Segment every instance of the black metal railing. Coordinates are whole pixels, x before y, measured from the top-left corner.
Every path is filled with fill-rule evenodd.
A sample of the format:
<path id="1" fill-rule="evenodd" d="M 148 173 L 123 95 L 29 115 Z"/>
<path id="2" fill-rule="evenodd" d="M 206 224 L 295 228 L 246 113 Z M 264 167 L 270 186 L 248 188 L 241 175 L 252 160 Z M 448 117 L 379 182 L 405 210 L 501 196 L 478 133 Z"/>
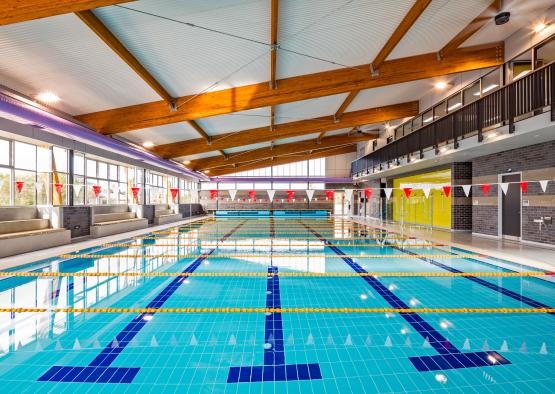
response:
<path id="1" fill-rule="evenodd" d="M 451 143 L 457 148 L 460 140 L 477 134 L 479 143 L 483 140 L 483 130 L 508 125 L 510 134 L 515 131 L 514 122 L 530 116 L 538 115 L 547 107 L 551 106 L 551 121 L 555 121 L 555 105 L 551 105 L 555 100 L 555 78 L 553 78 L 555 63 L 551 63 L 457 110 L 400 138 L 369 154 L 352 162 L 351 169 L 351 176 L 361 176 L 383 168 L 403 157 L 410 161 L 412 155 L 416 154 L 422 159 L 424 150 L 433 149 L 438 153 L 441 145 Z"/>

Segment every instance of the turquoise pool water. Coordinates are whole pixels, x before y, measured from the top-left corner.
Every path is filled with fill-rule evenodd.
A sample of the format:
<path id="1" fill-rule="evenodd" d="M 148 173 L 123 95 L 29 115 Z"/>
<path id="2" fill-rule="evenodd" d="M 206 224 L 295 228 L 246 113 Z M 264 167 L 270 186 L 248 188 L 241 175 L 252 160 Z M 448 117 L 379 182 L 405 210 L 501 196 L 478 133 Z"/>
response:
<path id="1" fill-rule="evenodd" d="M 0 380 L 3 392 L 107 392 L 252 393 L 423 392 L 427 391 L 551 393 L 555 371 L 555 315 L 547 313 L 499 313 L 499 308 L 545 308 L 555 306 L 555 284 L 538 277 L 506 276 L 520 270 L 542 274 L 537 270 L 416 239 L 410 239 L 340 219 L 287 218 L 281 219 L 230 218 L 202 221 L 92 249 L 75 252 L 73 257 L 50 259 L 22 267 L 0 281 Z M 381 308 L 492 308 L 490 312 L 475 313 L 435 312 L 401 313 Z M 191 311 L 157 312 L 155 308 L 198 308 Z M 207 308 L 249 308 L 242 312 L 211 311 Z M 19 276 L 18 272 L 45 273 L 64 276 Z M 42 308 L 47 311 L 20 312 L 10 308 Z M 380 308 L 376 311 L 355 312 L 361 308 Z M 327 308 L 350 308 L 354 311 L 334 311 Z M 494 277 L 480 276 L 484 273 L 502 273 Z M 125 308 L 117 313 L 108 312 L 109 308 Z M 166 273 L 166 276 L 152 276 L 148 273 Z M 104 308 L 95 313 L 86 308 Z"/>

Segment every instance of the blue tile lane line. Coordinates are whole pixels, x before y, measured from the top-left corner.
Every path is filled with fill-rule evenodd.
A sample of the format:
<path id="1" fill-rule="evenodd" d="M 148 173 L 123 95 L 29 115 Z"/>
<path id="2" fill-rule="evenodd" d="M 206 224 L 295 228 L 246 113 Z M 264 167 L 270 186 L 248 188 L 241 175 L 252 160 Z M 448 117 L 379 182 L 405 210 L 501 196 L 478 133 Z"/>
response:
<path id="1" fill-rule="evenodd" d="M 285 356 L 283 326 L 281 313 L 272 313 L 265 316 L 265 344 L 270 344 L 264 348 L 264 365 L 258 366 L 231 367 L 228 374 L 227 383 L 242 383 L 251 382 L 274 381 L 313 380 L 322 378 L 319 365 L 315 363 L 311 364 L 293 364 L 287 365 L 285 362 Z M 278 267 L 270 266 L 268 270 L 266 304 L 266 308 L 281 308 L 279 280 L 278 272 Z M 274 239 L 275 233 L 273 219 L 270 219 L 270 237 Z"/>
<path id="2" fill-rule="evenodd" d="M 474 276 L 464 276 L 464 278 L 507 296 L 535 308 L 552 308 L 549 306 L 539 302 L 510 290 L 503 288 L 503 287 Z M 436 261 L 430 258 L 424 257 L 416 257 L 421 260 L 438 267 L 450 272 L 457 273 L 462 273 L 463 271 L 457 269 Z M 418 254 L 412 251 L 407 250 L 396 246 L 392 247 L 412 256 L 418 256 Z M 472 259 L 479 263 L 482 263 L 478 260 Z M 548 313 L 552 315 L 555 315 L 555 313 Z"/>
<path id="3" fill-rule="evenodd" d="M 440 333 L 421 317 L 416 313 L 399 313 L 422 337 L 426 339 L 429 343 L 439 354 L 431 356 L 415 357 L 408 358 L 419 371 L 430 371 L 488 366 L 510 364 L 508 360 L 495 351 L 491 351 L 470 353 L 464 353 L 459 350 L 453 345 Z M 380 296 L 394 308 L 401 309 L 409 309 L 410 307 L 406 304 L 376 278 L 372 276 L 361 276 Z M 318 233 L 305 224 L 306 228 L 322 241 L 332 250 L 348 265 L 357 273 L 368 273 L 361 266 L 348 257 L 344 252 Z"/>
<path id="4" fill-rule="evenodd" d="M 37 381 L 64 382 L 112 383 L 131 383 L 141 368 L 109 367 L 119 355 L 148 322 L 143 318 L 147 315 L 154 315 L 156 312 L 138 314 L 86 367 L 74 366 L 53 366 L 44 374 Z M 179 276 L 170 282 L 145 308 L 161 308 L 163 305 L 189 276 Z M 184 270 L 183 273 L 192 273 L 201 265 L 203 261 L 216 250 L 212 249 L 199 257 Z M 220 242 L 225 240 L 241 227 L 243 223 L 241 223 L 222 238 Z"/>

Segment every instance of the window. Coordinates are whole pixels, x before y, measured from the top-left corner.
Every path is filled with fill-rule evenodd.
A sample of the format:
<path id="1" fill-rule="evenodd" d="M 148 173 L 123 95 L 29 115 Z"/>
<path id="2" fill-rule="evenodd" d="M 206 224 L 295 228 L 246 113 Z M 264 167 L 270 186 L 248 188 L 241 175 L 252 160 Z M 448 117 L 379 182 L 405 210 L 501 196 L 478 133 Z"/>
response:
<path id="1" fill-rule="evenodd" d="M 466 105 L 475 101 L 479 99 L 480 97 L 480 81 L 477 81 L 467 88 L 462 91 L 463 97 L 463 104 Z"/>
<path id="2" fill-rule="evenodd" d="M 461 94 L 460 92 L 455 95 L 447 100 L 447 109 L 448 113 L 455 111 L 462 106 L 462 101 Z"/>
<path id="3" fill-rule="evenodd" d="M 422 115 L 423 121 L 423 125 L 426 125 L 430 123 L 434 120 L 433 114 L 433 110 L 430 110 L 426 112 Z"/>
<path id="4" fill-rule="evenodd" d="M 444 101 L 443 102 L 439 104 L 434 107 L 434 120 L 436 120 L 446 115 L 447 113 L 447 103 L 448 102 Z"/>
<path id="5" fill-rule="evenodd" d="M 535 64 L 535 69 L 539 68 L 554 61 L 555 59 L 555 39 L 552 39 L 542 44 L 536 49 Z"/>
<path id="6" fill-rule="evenodd" d="M 488 74 L 482 78 L 481 89 L 483 95 L 487 94 L 495 90 L 500 86 L 501 82 L 501 69 L 498 69 Z"/>

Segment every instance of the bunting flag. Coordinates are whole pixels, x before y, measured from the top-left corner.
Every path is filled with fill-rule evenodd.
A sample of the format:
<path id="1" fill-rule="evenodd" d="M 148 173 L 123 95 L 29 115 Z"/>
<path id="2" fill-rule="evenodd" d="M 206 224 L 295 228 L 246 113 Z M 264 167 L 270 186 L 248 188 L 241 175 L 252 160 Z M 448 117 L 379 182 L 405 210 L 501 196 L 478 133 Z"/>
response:
<path id="1" fill-rule="evenodd" d="M 502 189 L 503 193 L 504 194 L 506 195 L 508 191 L 509 183 L 500 183 L 500 188 Z"/>
<path id="2" fill-rule="evenodd" d="M 210 192 L 210 199 L 213 200 L 217 197 L 217 195 L 218 191 L 216 190 L 212 190 L 208 191 Z"/>
<path id="3" fill-rule="evenodd" d="M 139 200 L 138 199 L 138 194 L 140 190 L 140 188 L 138 187 L 132 187 L 131 189 L 133 197 L 134 197 L 135 201 Z"/>
<path id="4" fill-rule="evenodd" d="M 519 183 L 519 185 L 522 191 L 522 193 L 527 193 L 528 186 L 528 182 L 524 181 L 523 181 Z"/>
<path id="5" fill-rule="evenodd" d="M 174 203 L 179 190 L 178 188 L 170 188 L 171 195 L 172 197 L 172 201 L 174 201 Z"/>
<path id="6" fill-rule="evenodd" d="M 0 178 L 0 188 L 1 190 L 4 184 L 4 180 L 1 180 Z"/>
<path id="7" fill-rule="evenodd" d="M 63 184 L 57 183 L 54 184 L 55 189 L 58 194 L 62 194 L 61 193 L 63 187 Z"/>
<path id="8" fill-rule="evenodd" d="M 332 200 L 334 197 L 334 191 L 332 190 L 327 190 L 325 191 L 326 197 L 327 199 Z"/>
<path id="9" fill-rule="evenodd" d="M 93 185 L 92 188 L 95 195 L 95 197 L 99 198 L 97 197 L 100 195 L 101 191 L 101 186 L 97 185 Z"/>
<path id="10" fill-rule="evenodd" d="M 485 196 L 488 196 L 489 195 L 490 185 L 488 184 L 482 184 L 481 187 L 483 191 Z"/>
<path id="11" fill-rule="evenodd" d="M 444 193 L 447 198 L 450 196 L 451 190 L 451 186 L 448 186 L 446 185 L 442 187 Z"/>
<path id="12" fill-rule="evenodd" d="M 83 187 L 83 185 L 73 184 L 73 188 L 75 195 L 79 195 L 80 192 L 82 187 Z"/>
<path id="13" fill-rule="evenodd" d="M 353 193 L 353 189 L 345 189 L 345 195 L 347 200 L 350 201 Z"/>
<path id="14" fill-rule="evenodd" d="M 273 200 L 275 194 L 275 190 L 267 190 L 267 193 L 270 201 Z"/>
<path id="15" fill-rule="evenodd" d="M 16 183 L 16 186 L 18 193 L 21 193 L 22 190 L 25 182 L 19 181 L 14 183 Z"/>
<path id="16" fill-rule="evenodd" d="M 236 189 L 232 189 L 228 191 L 231 198 L 231 201 L 234 201 L 235 199 L 235 198 L 237 191 Z"/>
<path id="17" fill-rule="evenodd" d="M 365 188 L 364 190 L 364 194 L 366 199 L 370 199 L 372 195 L 372 189 L 368 188 Z"/>
<path id="18" fill-rule="evenodd" d="M 295 192 L 294 190 L 288 190 L 287 193 L 287 199 L 290 203 L 293 200 Z"/>
<path id="19" fill-rule="evenodd" d="M 252 190 L 248 191 L 249 198 L 254 201 L 256 201 L 256 190 Z"/>
<path id="20" fill-rule="evenodd" d="M 539 182 L 543 192 L 545 193 L 547 189 L 548 181 L 549 180 L 543 180 L 539 181 Z"/>
<path id="21" fill-rule="evenodd" d="M 422 186 L 422 190 L 426 198 L 429 198 L 431 188 L 430 187 L 430 186 L 425 185 L 427 186 Z"/>
<path id="22" fill-rule="evenodd" d="M 309 201 L 313 200 L 312 199 L 314 194 L 314 190 L 308 189 L 307 188 L 306 193 Z"/>
<path id="23" fill-rule="evenodd" d="M 472 187 L 472 185 L 462 185 L 463 190 L 467 198 L 468 197 L 469 197 L 470 192 Z"/>
<path id="24" fill-rule="evenodd" d="M 402 189 L 407 199 L 411 197 L 410 196 L 412 192 L 412 188 L 406 187 Z"/>
<path id="25" fill-rule="evenodd" d="M 43 186 L 43 182 L 36 182 L 35 185 L 35 189 L 38 191 L 36 192 L 40 192 Z"/>
<path id="26" fill-rule="evenodd" d="M 393 189 L 391 188 L 384 188 L 385 196 L 386 194 L 386 199 L 389 200 L 392 194 Z"/>

